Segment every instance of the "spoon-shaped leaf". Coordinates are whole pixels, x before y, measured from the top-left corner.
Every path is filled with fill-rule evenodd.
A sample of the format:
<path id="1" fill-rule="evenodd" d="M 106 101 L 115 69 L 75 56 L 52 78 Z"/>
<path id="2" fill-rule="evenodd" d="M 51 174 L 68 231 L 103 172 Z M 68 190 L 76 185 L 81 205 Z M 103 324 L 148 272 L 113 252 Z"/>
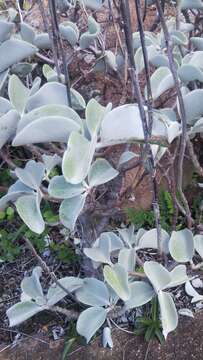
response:
<path id="1" fill-rule="evenodd" d="M 107 312 L 104 308 L 100 307 L 92 307 L 88 309 L 87 309 L 81 313 L 78 319 L 76 327 L 78 333 L 86 338 L 87 343 L 90 341 L 92 337 L 96 332 L 103 324 L 106 318 Z"/>
<path id="2" fill-rule="evenodd" d="M 126 270 L 119 264 L 116 264 L 112 266 L 112 267 L 108 265 L 105 266 L 103 271 L 104 277 L 106 281 L 113 289 L 116 293 L 123 301 L 127 301 L 129 299 L 130 295 L 130 290 L 128 282 L 128 274 Z"/>

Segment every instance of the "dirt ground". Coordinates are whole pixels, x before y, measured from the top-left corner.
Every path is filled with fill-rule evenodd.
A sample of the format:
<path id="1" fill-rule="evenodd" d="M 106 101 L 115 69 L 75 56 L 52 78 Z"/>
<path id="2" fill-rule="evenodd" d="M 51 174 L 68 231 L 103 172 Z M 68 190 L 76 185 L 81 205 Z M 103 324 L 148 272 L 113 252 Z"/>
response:
<path id="1" fill-rule="evenodd" d="M 77 348 L 69 355 L 68 359 L 73 360 L 147 360 L 203 360 L 203 313 L 200 313 L 193 319 L 187 317 L 181 318 L 179 326 L 177 330 L 168 336 L 167 342 L 161 346 L 155 340 L 149 344 L 143 341 L 142 338 L 131 335 L 117 329 L 113 330 L 113 338 L 114 346 L 113 350 L 101 348 L 100 339 L 95 340 L 90 346 L 85 346 Z M 64 344 L 62 340 L 43 343 L 42 340 L 46 341 L 46 338 L 40 338 L 41 341 L 37 340 L 34 338 L 23 338 L 13 349 L 9 348 L 4 350 L 4 344 L 0 345 L 0 360 L 60 360 L 62 356 Z M 35 338 L 39 338 L 38 334 Z M 146 357 L 146 352 L 148 353 Z"/>

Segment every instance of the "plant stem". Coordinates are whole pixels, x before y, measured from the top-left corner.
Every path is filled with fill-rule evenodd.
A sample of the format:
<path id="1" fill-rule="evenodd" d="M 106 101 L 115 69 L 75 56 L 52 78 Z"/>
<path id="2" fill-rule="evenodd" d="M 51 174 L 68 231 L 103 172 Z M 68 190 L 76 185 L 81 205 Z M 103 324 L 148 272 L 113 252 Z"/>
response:
<path id="1" fill-rule="evenodd" d="M 158 191 L 156 179 L 156 169 L 152 152 L 149 142 L 150 137 L 150 133 L 147 121 L 146 112 L 145 114 L 144 104 L 139 83 L 138 75 L 136 71 L 133 48 L 132 43 L 132 32 L 130 16 L 129 4 L 128 0 L 121 0 L 121 11 L 123 19 L 124 24 L 124 28 L 126 43 L 128 53 L 129 63 L 129 70 L 131 78 L 134 96 L 137 101 L 143 128 L 145 149 L 147 156 L 147 165 L 149 172 L 152 184 L 153 198 L 153 207 L 156 225 L 157 233 L 157 237 L 158 251 L 160 255 L 162 254 L 161 247 L 161 234 L 160 215 L 160 211 L 158 201 Z M 144 39 L 142 35 L 142 41 L 144 45 Z M 145 59 L 147 62 L 147 57 Z M 139 5 L 138 8 L 139 11 Z"/>
<path id="2" fill-rule="evenodd" d="M 188 139 L 187 131 L 187 127 L 186 116 L 183 98 L 179 84 L 178 76 L 173 56 L 173 47 L 171 38 L 165 21 L 164 14 L 161 4 L 159 0 L 155 0 L 155 2 L 160 19 L 166 44 L 166 47 L 169 61 L 169 65 L 173 78 L 177 94 L 179 104 L 182 132 L 180 142 L 179 156 L 178 167 L 178 171 L 177 187 L 183 204 L 186 211 L 187 224 L 190 229 L 192 226 L 192 219 L 190 210 L 189 206 L 182 189 L 183 177 L 183 165 L 186 147 L 187 137 Z"/>

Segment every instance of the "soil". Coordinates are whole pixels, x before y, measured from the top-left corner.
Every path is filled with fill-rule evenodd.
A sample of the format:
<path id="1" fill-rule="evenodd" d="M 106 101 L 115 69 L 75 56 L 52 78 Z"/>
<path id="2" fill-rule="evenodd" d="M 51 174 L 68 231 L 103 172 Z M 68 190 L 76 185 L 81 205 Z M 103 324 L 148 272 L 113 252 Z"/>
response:
<path id="1" fill-rule="evenodd" d="M 149 343 L 144 342 L 142 338 L 129 334 L 117 329 L 114 330 L 112 335 L 114 344 L 113 350 L 102 348 L 98 338 L 89 345 L 76 348 L 69 354 L 68 359 L 73 360 L 147 360 L 202 360 L 203 356 L 203 314 L 199 313 L 194 319 L 188 318 L 182 318 L 178 328 L 176 331 L 169 335 L 167 341 L 161 346 L 157 341 L 152 341 Z M 36 335 L 39 340 L 32 338 L 22 338 L 20 342 L 13 348 L 4 349 L 4 345 L 1 345 L 0 350 L 0 360 L 46 360 L 61 359 L 65 342 L 63 340 L 43 342 L 47 341 L 47 339 Z M 146 356 L 146 351 L 149 354 Z"/>

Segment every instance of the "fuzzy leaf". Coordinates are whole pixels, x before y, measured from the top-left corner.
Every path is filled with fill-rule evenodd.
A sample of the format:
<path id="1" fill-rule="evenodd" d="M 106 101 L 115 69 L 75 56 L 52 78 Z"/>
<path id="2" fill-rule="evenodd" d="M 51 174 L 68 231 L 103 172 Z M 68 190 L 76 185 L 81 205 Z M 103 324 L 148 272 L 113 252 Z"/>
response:
<path id="1" fill-rule="evenodd" d="M 146 261 L 144 264 L 144 271 L 148 278 L 152 284 L 154 288 L 157 293 L 161 290 L 165 288 L 171 281 L 171 277 L 169 271 L 160 264 L 154 261 Z"/>
<path id="2" fill-rule="evenodd" d="M 49 104 L 51 105 L 45 105 L 41 107 L 34 109 L 28 113 L 23 115 L 20 120 L 18 125 L 17 132 L 19 132 L 25 127 L 31 123 L 39 119 L 39 118 L 43 118 L 52 116 L 59 117 L 64 117 L 70 119 L 74 121 L 82 128 L 82 125 L 83 127 L 82 121 L 79 116 L 74 110 L 69 107 L 65 105 Z"/>
<path id="3" fill-rule="evenodd" d="M 129 299 L 130 295 L 130 290 L 128 282 L 128 274 L 126 270 L 120 265 L 116 264 L 112 266 L 112 267 L 108 265 L 105 265 L 103 272 L 105 281 L 111 286 L 116 293 L 123 301 L 127 301 Z"/>
<path id="4" fill-rule="evenodd" d="M 78 333 L 86 338 L 87 344 L 91 339 L 92 337 L 96 332 L 103 324 L 106 318 L 107 312 L 106 310 L 101 307 L 91 307 L 82 312 L 79 317 L 77 323 L 76 328 Z"/>
<path id="5" fill-rule="evenodd" d="M 30 91 L 21 81 L 16 75 L 12 75 L 9 80 L 8 91 L 10 101 L 13 107 L 21 114 L 22 114 L 26 105 L 29 95 Z"/>
<path id="6" fill-rule="evenodd" d="M 83 285 L 83 280 L 75 277 L 69 276 L 71 277 L 65 277 L 63 278 L 58 280 L 58 284 L 59 283 L 68 291 L 66 292 L 57 284 L 54 284 L 50 286 L 47 294 L 47 304 L 48 306 L 52 306 L 59 302 L 60 301 L 66 296 L 67 296 L 67 292 L 70 292 L 76 291 L 78 289 Z"/>
<path id="7" fill-rule="evenodd" d="M 36 190 L 40 187 L 43 177 L 44 177 L 45 167 L 43 163 L 34 161 L 35 160 L 29 160 L 26 165 L 25 168 L 16 168 L 15 171 L 16 175 L 21 181 L 22 182 L 29 187 L 34 189 Z"/>
<path id="8" fill-rule="evenodd" d="M 106 286 L 102 281 L 92 278 L 84 278 L 84 283 L 82 287 L 76 291 L 76 296 L 78 300 L 84 304 L 92 306 L 105 306 L 109 305 L 109 294 L 108 290 Z"/>
<path id="9" fill-rule="evenodd" d="M 32 275 L 28 277 L 24 277 L 24 278 L 21 283 L 21 288 L 24 294 L 25 293 L 31 300 L 35 300 L 37 303 L 37 299 L 44 299 L 44 296 L 42 288 L 40 281 L 40 276 L 41 278 L 42 271 L 41 267 L 38 266 L 34 268 L 32 272 Z"/>
<path id="10" fill-rule="evenodd" d="M 100 32 L 100 26 L 95 20 L 93 17 L 89 16 L 88 19 L 88 31 L 84 33 L 81 35 L 79 45 L 80 43 L 80 48 L 83 49 L 88 48 L 97 38 Z"/>
<path id="11" fill-rule="evenodd" d="M 129 300 L 126 301 L 125 304 L 126 309 L 130 309 L 141 306 L 149 302 L 155 295 L 155 293 L 153 289 L 147 282 L 139 281 L 135 281 L 130 284 L 130 296 Z"/>
<path id="12" fill-rule="evenodd" d="M 172 74 L 169 68 L 167 67 L 159 67 L 153 74 L 151 77 L 150 82 L 151 82 L 152 94 L 154 100 L 158 99 L 165 91 L 173 87 L 174 86 L 174 82 Z"/>
<path id="13" fill-rule="evenodd" d="M 158 295 L 159 305 L 160 305 L 161 319 L 163 330 L 163 334 L 165 338 L 166 339 L 169 332 L 175 330 L 178 324 L 178 316 L 176 308 L 173 300 L 170 294 L 160 291 Z"/>
<path id="14" fill-rule="evenodd" d="M 50 142 L 66 142 L 69 136 L 72 131 L 79 131 L 80 129 L 79 125 L 74 121 L 70 119 L 64 117 L 56 116 L 50 116 L 46 117 L 42 117 L 32 122 L 26 126 L 20 131 L 17 134 L 13 141 L 12 146 L 19 146 L 27 144 L 37 143 Z"/>
<path id="15" fill-rule="evenodd" d="M 194 254 L 194 243 L 193 236 L 191 231 L 187 229 L 182 230 L 178 231 L 173 231 L 169 242 L 169 250 L 172 257 L 178 262 L 187 262 L 191 260 Z"/>
<path id="16" fill-rule="evenodd" d="M 84 192 L 86 188 L 81 183 L 79 184 L 71 184 L 67 182 L 63 176 L 54 176 L 50 181 L 48 189 L 49 194 L 54 197 L 56 198 L 65 199 L 72 198 L 83 193 Z"/>
<path id="17" fill-rule="evenodd" d="M 92 138 L 91 142 L 89 141 L 83 136 L 76 132 L 72 132 L 69 139 L 68 144 L 68 148 L 65 152 L 63 157 L 62 166 L 63 175 L 67 181 L 73 184 L 77 184 L 82 182 L 86 177 L 89 171 L 90 166 L 92 161 L 96 145 L 96 137 Z"/>
<path id="18" fill-rule="evenodd" d="M 125 270 L 129 272 L 133 272 L 135 268 L 136 260 L 136 254 L 135 249 L 130 249 L 124 248 L 119 251 L 118 261 L 118 265 L 119 264 L 124 267 Z"/>
<path id="19" fill-rule="evenodd" d="M 203 260 L 203 235 L 195 235 L 194 238 L 194 243 L 195 249 L 201 257 Z"/>
<path id="20" fill-rule="evenodd" d="M 116 177 L 119 173 L 119 172 L 112 167 L 107 160 L 103 159 L 97 159 L 92 165 L 89 171 L 88 176 L 88 182 L 90 187 L 94 187 L 105 183 L 111 180 Z"/>
<path id="21" fill-rule="evenodd" d="M 4 21 L 0 20 L 0 43 L 1 43 L 9 39 L 12 31 L 13 31 L 14 28 L 14 24 L 12 22 Z"/>
<path id="22" fill-rule="evenodd" d="M 34 46 L 24 41 L 13 38 L 4 42 L 0 45 L 0 72 L 4 71 L 5 70 L 12 65 L 23 60 L 24 59 L 35 54 L 37 52 L 37 48 Z M 9 56 L 5 56 L 5 54 L 9 54 Z"/>
<path id="23" fill-rule="evenodd" d="M 19 215 L 28 227 L 34 232 L 38 234 L 40 234 L 44 231 L 45 227 L 45 224 L 40 211 L 40 200 L 38 195 L 24 195 L 20 197 L 19 197 L 16 202 L 16 208 Z"/>
<path id="24" fill-rule="evenodd" d="M 0 117 L 0 149 L 2 148 L 4 144 L 14 136 L 16 132 L 18 122 L 20 117 L 16 110 L 10 110 L 4 115 Z"/>
<path id="25" fill-rule="evenodd" d="M 9 319 L 9 324 L 11 327 L 19 325 L 21 323 L 30 318 L 34 315 L 45 309 L 47 307 L 40 306 L 35 303 L 35 302 L 30 301 L 26 301 L 24 302 L 20 302 L 14 305 L 8 309 L 6 313 Z"/>
<path id="26" fill-rule="evenodd" d="M 59 216 L 61 223 L 71 231 L 73 231 L 78 217 L 84 206 L 86 198 L 86 194 L 80 194 L 80 195 L 67 199 L 63 200 L 63 201 L 60 206 L 59 211 Z"/>

